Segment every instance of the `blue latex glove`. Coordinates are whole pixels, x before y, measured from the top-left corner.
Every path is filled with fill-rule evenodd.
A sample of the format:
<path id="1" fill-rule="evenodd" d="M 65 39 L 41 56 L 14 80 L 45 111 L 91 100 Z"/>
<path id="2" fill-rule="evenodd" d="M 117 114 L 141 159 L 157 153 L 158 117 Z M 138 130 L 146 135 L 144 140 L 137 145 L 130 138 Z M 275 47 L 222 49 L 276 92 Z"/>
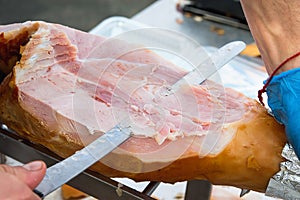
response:
<path id="1" fill-rule="evenodd" d="M 293 147 L 298 158 L 300 158 L 300 68 L 296 68 L 282 73 L 276 76 L 275 75 L 267 88 L 268 103 L 276 119 L 280 122 L 284 124 L 288 140 Z"/>

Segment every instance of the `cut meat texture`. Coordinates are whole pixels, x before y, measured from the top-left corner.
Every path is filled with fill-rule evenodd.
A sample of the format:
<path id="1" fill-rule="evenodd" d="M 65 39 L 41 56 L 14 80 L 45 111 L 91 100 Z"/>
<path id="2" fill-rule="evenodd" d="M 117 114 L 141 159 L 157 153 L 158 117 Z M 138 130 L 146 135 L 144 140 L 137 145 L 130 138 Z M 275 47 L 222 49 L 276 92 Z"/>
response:
<path id="1" fill-rule="evenodd" d="M 0 85 L 0 120 L 23 137 L 43 145 L 64 158 L 69 156 L 89 143 L 113 127 L 125 118 L 129 119 L 133 134 L 128 140 L 104 158 L 90 168 L 109 177 L 128 177 L 138 181 L 149 180 L 175 183 L 174 182 L 193 179 L 206 179 L 215 184 L 230 185 L 264 192 L 270 177 L 279 170 L 279 164 L 282 160 L 281 152 L 286 140 L 283 127 L 274 120 L 260 104 L 238 92 L 210 81 L 198 86 L 183 84 L 180 89 L 168 96 L 161 95 L 166 87 L 173 84 L 187 73 L 184 69 L 164 59 L 155 53 L 138 45 L 115 39 L 107 39 L 60 25 L 41 22 L 25 22 L 27 23 L 0 26 L 0 70 L 8 75 Z"/>

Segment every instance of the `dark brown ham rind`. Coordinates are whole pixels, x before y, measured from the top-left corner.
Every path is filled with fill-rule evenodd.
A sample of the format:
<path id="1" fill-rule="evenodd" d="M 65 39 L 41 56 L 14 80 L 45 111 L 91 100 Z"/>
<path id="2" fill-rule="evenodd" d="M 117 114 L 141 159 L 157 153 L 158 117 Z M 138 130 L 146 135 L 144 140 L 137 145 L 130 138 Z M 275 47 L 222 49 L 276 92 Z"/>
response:
<path id="1" fill-rule="evenodd" d="M 224 102 L 228 111 L 226 123 L 221 126 L 220 139 L 215 145 L 221 147 L 213 153 L 203 154 L 199 153 L 204 147 L 198 144 L 203 144 L 202 137 L 193 135 L 173 140 L 166 140 L 162 145 L 158 145 L 153 138 L 133 137 L 125 143 L 118 149 L 90 168 L 109 177 L 127 177 L 139 181 L 149 180 L 173 183 L 179 181 L 198 179 L 206 179 L 215 184 L 230 185 L 264 192 L 271 176 L 279 170 L 279 165 L 282 160 L 281 153 L 286 140 L 283 127 L 276 122 L 259 103 L 231 89 L 224 89 L 225 93 L 218 98 L 211 96 L 217 101 Z M 115 56 L 117 50 L 112 47 L 90 52 L 95 43 L 101 43 L 104 38 L 81 32 L 64 26 L 40 22 L 29 22 L 22 24 L 0 27 L 0 60 L 2 60 L 2 71 L 6 73 L 10 72 L 0 86 L 0 120 L 23 137 L 32 141 L 43 145 L 64 158 L 85 146 L 85 142 L 90 142 L 103 132 L 97 132 L 92 135 L 88 133 L 87 126 L 81 122 L 67 118 L 52 107 L 53 103 L 47 103 L 47 96 L 32 96 L 29 89 L 54 95 L 60 92 L 65 93 L 69 87 L 63 88 L 74 76 L 84 72 L 77 70 L 76 66 L 81 66 L 83 60 L 94 58 L 105 55 L 108 59 Z M 121 63 L 129 62 L 139 66 L 159 62 L 162 66 L 160 74 L 166 79 L 174 80 L 181 77 L 185 72 L 171 63 L 150 52 L 146 51 L 122 57 Z M 189 88 L 197 100 L 201 109 L 209 108 L 201 96 L 207 88 L 212 88 L 216 93 L 220 90 L 211 83 L 204 86 L 194 86 Z M 173 160 L 169 158 L 173 151 L 158 151 L 166 145 L 172 145 L 178 149 L 190 141 L 194 141 L 182 149 L 181 155 Z M 41 79 L 43 72 L 46 77 L 56 79 L 53 83 L 58 84 L 58 80 L 64 83 L 58 87 L 49 88 L 45 91 Z M 101 96 L 102 92 L 99 88 L 101 111 L 109 110 L 109 105 L 104 105 L 107 100 L 112 98 L 108 95 Z M 44 38 L 54 38 L 49 45 L 41 49 L 37 48 L 37 43 L 48 44 Z M 57 65 L 63 66 L 69 72 L 63 76 L 58 69 Z M 48 54 L 39 54 L 40 50 L 47 52 L 49 47 L 58 47 Z M 8 61 L 18 54 L 22 56 L 19 61 L 10 62 Z M 75 134 L 71 130 L 73 126 L 83 134 L 81 135 Z M 104 131 L 115 124 L 103 123 Z M 52 34 L 34 34 L 43 29 Z M 121 49 L 127 49 L 126 42 L 121 42 Z M 35 55 L 40 62 L 31 62 Z M 80 89 L 84 88 L 89 89 L 88 85 L 80 85 Z M 64 103 L 67 97 L 56 102 Z M 167 70 L 169 65 L 174 70 Z M 7 41 L 15 45 L 9 46 Z M 47 56 L 46 59 L 37 55 Z M 155 154 L 156 149 L 161 155 Z M 110 82 L 101 84 L 107 86 Z M 15 65 L 12 72 L 11 65 Z M 85 60 L 85 64 L 91 62 Z M 143 155 L 146 150 L 147 156 Z M 38 78 L 34 79 L 38 73 Z M 187 93 L 183 96 L 187 98 Z"/>

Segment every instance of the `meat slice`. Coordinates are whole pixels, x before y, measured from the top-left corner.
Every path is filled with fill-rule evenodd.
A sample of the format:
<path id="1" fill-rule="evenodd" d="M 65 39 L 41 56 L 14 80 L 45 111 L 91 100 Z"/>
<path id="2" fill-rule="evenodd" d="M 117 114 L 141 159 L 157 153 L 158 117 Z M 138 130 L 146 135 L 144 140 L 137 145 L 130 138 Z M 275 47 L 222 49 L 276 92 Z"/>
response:
<path id="1" fill-rule="evenodd" d="M 128 177 L 138 181 L 150 180 L 155 181 L 172 182 L 195 179 L 206 179 L 215 184 L 230 185 L 264 192 L 270 177 L 279 170 L 279 163 L 284 160 L 280 155 L 286 140 L 283 128 L 267 113 L 266 109 L 255 101 L 229 88 L 224 88 L 216 83 L 208 81 L 198 87 L 185 84 L 175 93 L 166 97 L 160 95 L 163 88 L 174 83 L 186 74 L 185 70 L 162 58 L 150 50 L 119 40 L 109 40 L 60 25 L 41 22 L 28 22 L 21 24 L 0 26 L 0 70 L 7 75 L 0 87 L 0 120 L 23 137 L 43 145 L 64 158 L 83 147 L 127 117 L 130 119 L 133 132 L 133 136 L 110 154 L 91 167 L 91 169 L 111 177 Z"/>

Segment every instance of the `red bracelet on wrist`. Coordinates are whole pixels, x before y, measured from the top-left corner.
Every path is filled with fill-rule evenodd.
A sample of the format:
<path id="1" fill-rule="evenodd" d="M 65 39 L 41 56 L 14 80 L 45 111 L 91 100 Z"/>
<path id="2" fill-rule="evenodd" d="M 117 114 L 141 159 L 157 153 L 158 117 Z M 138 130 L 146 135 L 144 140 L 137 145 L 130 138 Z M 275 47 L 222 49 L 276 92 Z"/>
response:
<path id="1" fill-rule="evenodd" d="M 258 98 L 260 103 L 264 106 L 262 94 L 267 91 L 266 90 L 266 89 L 270 83 L 274 76 L 278 71 L 281 67 L 283 67 L 286 63 L 295 58 L 299 56 L 300 54 L 300 52 L 297 53 L 291 56 L 282 62 L 273 72 L 269 77 L 263 87 L 263 88 L 258 91 Z"/>

